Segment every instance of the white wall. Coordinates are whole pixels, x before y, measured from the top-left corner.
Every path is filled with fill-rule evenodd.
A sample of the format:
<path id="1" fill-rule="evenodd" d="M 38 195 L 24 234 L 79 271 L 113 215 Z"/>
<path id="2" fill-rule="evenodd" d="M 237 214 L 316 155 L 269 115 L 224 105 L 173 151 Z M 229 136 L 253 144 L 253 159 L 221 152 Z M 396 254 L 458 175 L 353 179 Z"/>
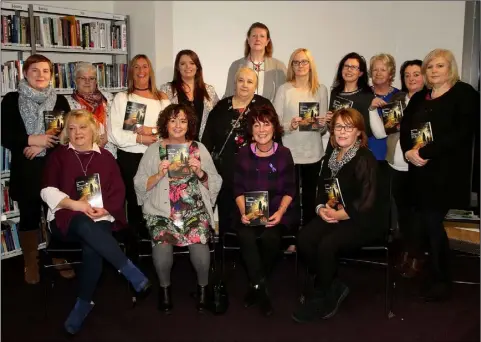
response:
<path id="1" fill-rule="evenodd" d="M 228 68 L 233 60 L 240 58 L 243 54 L 243 45 L 248 27 L 255 21 L 261 21 L 269 27 L 274 45 L 274 56 L 287 64 L 291 52 L 296 48 L 303 47 L 310 49 L 314 56 L 321 81 L 329 87 L 332 83 L 338 63 L 345 54 L 355 50 L 369 60 L 372 55 L 382 52 L 392 53 L 398 63 L 395 84 L 400 86 L 398 72 L 400 64 L 407 59 L 422 58 L 431 50 L 440 47 L 452 50 L 461 68 L 465 2 L 391 1 L 338 2 L 308 1 L 243 1 L 173 1 L 173 40 L 172 63 L 178 50 L 188 48 L 197 52 L 202 62 L 206 82 L 214 85 L 220 97 L 224 94 Z M 163 53 L 162 49 L 156 53 Z"/>

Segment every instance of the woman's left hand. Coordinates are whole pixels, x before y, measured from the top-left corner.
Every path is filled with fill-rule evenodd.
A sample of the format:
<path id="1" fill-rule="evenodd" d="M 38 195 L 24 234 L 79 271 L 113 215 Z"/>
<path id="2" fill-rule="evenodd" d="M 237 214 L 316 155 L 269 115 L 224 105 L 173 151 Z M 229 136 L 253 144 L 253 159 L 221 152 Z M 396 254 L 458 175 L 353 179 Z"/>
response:
<path id="1" fill-rule="evenodd" d="M 107 133 L 103 133 L 105 134 L 100 135 L 100 140 L 99 145 L 100 147 L 104 147 L 108 141 Z"/>
<path id="2" fill-rule="evenodd" d="M 414 166 L 421 167 L 427 164 L 428 160 L 426 160 L 420 157 L 418 149 L 411 149 L 405 153 L 405 157 L 407 161 L 414 165 Z"/>
<path id="3" fill-rule="evenodd" d="M 31 160 L 37 156 L 44 148 L 37 146 L 28 146 L 30 147 L 26 147 L 23 151 L 23 153 L 27 159 Z"/>
<path id="4" fill-rule="evenodd" d="M 280 223 L 284 213 L 281 211 L 279 210 L 269 217 L 268 225 L 267 223 L 266 227 L 271 227 L 275 226 Z"/>
<path id="5" fill-rule="evenodd" d="M 201 177 L 203 172 L 201 169 L 201 161 L 194 157 L 190 157 L 188 163 L 193 172 L 200 178 L 200 175 Z"/>

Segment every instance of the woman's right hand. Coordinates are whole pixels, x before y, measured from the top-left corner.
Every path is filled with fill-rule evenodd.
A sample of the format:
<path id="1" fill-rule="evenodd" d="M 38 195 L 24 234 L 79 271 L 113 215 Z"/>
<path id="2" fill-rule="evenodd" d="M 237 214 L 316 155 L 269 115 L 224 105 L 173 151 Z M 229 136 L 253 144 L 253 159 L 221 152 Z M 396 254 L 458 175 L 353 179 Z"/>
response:
<path id="1" fill-rule="evenodd" d="M 417 149 L 411 149 L 405 153 L 405 157 L 407 161 L 418 167 L 420 167 L 425 166 L 428 161 L 420 157 Z"/>
<path id="2" fill-rule="evenodd" d="M 299 126 L 299 122 L 302 121 L 302 118 L 298 116 L 297 117 L 293 117 L 291 120 L 291 130 L 296 130 Z"/>
<path id="3" fill-rule="evenodd" d="M 320 208 L 318 213 L 319 215 L 325 222 L 330 223 L 338 223 L 338 221 L 337 220 L 333 218 L 328 215 L 328 211 L 327 208 Z"/>
<path id="4" fill-rule="evenodd" d="M 159 164 L 158 172 L 161 177 L 163 177 L 167 174 L 169 166 L 170 166 L 170 161 L 166 160 L 162 160 Z"/>
<path id="5" fill-rule="evenodd" d="M 250 221 L 244 213 L 242 216 L 241 214 L 241 222 L 245 225 L 251 224 L 250 223 Z"/>
<path id="6" fill-rule="evenodd" d="M 38 134 L 34 135 L 29 135 L 28 140 L 28 145 L 31 146 L 37 146 L 47 148 L 51 148 L 55 146 L 55 145 L 59 143 L 59 139 L 57 136 L 46 134 Z"/>
<path id="7" fill-rule="evenodd" d="M 144 135 L 138 134 L 137 137 L 137 142 L 147 146 L 149 146 L 154 143 L 158 141 L 158 137 L 156 136 L 148 135 Z"/>
<path id="8" fill-rule="evenodd" d="M 386 103 L 386 102 L 380 98 L 377 97 L 373 99 L 371 103 L 370 108 L 377 108 L 382 107 L 387 104 Z"/>

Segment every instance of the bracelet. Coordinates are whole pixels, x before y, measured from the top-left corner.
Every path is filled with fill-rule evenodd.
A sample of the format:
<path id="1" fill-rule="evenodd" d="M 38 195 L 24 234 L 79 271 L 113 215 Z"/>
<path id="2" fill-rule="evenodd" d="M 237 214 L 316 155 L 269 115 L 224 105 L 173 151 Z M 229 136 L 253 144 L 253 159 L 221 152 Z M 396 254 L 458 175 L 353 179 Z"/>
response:
<path id="1" fill-rule="evenodd" d="M 208 175 L 204 170 L 203 173 L 202 177 L 199 178 L 198 176 L 198 178 L 201 183 L 203 183 L 207 181 L 208 179 Z"/>

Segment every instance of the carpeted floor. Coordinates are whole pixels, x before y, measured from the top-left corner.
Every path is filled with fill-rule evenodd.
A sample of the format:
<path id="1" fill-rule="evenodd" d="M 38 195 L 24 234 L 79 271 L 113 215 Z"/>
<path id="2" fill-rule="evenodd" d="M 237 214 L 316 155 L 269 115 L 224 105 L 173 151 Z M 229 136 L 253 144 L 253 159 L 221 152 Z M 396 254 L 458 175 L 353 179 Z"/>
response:
<path id="1" fill-rule="evenodd" d="M 455 284 L 453 298 L 445 303 L 423 303 L 414 294 L 416 286 L 413 281 L 398 281 L 394 309 L 395 317 L 387 319 L 384 314 L 384 272 L 382 268 L 358 265 L 341 265 L 339 274 L 352 290 L 336 316 L 328 320 L 303 325 L 294 322 L 290 316 L 296 304 L 297 286 L 294 269 L 294 259 L 290 257 L 281 260 L 271 280 L 271 290 L 275 312 L 271 318 L 262 317 L 256 308 L 245 309 L 241 304 L 247 283 L 244 271 L 239 265 L 228 273 L 228 289 L 231 303 L 228 312 L 224 316 L 197 315 L 194 300 L 189 295 L 195 288 L 195 277 L 187 256 L 177 256 L 172 275 L 174 311 L 171 316 L 164 316 L 156 310 L 157 291 L 132 310 L 125 280 L 107 265 L 95 298 L 96 306 L 87 319 L 83 329 L 73 340 L 94 342 L 99 341 L 207 341 L 211 342 L 278 341 L 410 341 L 480 341 L 480 289 L 478 285 Z M 44 285 L 28 286 L 23 281 L 21 256 L 1 262 L 2 286 L 2 342 L 27 341 L 72 341 L 63 333 L 63 323 L 75 300 L 76 280 L 58 279 L 48 298 L 47 317 L 44 316 Z M 457 279 L 479 280 L 479 258 L 453 260 Z M 155 280 L 155 272 L 147 260 L 143 265 L 151 277 Z"/>

